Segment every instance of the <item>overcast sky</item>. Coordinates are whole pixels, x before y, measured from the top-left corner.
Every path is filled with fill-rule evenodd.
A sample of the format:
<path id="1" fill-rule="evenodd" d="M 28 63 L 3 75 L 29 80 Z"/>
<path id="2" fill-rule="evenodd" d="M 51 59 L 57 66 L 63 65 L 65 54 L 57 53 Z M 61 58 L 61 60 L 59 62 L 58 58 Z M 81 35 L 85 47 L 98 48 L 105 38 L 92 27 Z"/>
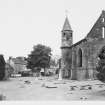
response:
<path id="1" fill-rule="evenodd" d="M 60 55 L 61 37 L 61 31 L 64 23 L 65 17 L 65 10 L 68 10 L 68 17 L 72 28 L 74 32 L 73 35 L 73 39 L 74 43 L 80 40 L 85 37 L 92 27 L 96 20 L 97 20 L 103 9 L 105 9 L 105 0 L 0 0 L 0 52 L 2 55 L 3 53 L 5 58 L 8 58 L 10 56 L 16 57 L 17 56 L 27 56 L 27 54 L 29 54 L 33 47 L 33 45 L 39 44 L 40 43 L 51 47 L 54 55 Z"/>

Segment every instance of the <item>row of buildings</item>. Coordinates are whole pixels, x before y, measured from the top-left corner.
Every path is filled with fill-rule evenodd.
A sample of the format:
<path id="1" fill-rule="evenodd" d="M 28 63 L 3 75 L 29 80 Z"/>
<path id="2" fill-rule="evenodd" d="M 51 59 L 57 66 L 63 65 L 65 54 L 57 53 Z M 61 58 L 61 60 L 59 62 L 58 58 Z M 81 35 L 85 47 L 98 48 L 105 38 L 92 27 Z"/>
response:
<path id="1" fill-rule="evenodd" d="M 9 64 L 13 67 L 14 71 L 15 75 L 16 74 L 22 71 L 27 71 L 28 70 L 26 66 L 27 64 L 27 62 L 24 57 L 18 57 L 14 58 L 10 57 L 9 58 L 7 62 Z"/>
<path id="2" fill-rule="evenodd" d="M 3 80 L 4 78 L 4 80 L 9 78 L 11 75 L 12 74 L 19 74 L 19 72 L 26 71 L 28 71 L 27 66 L 26 68 L 27 62 L 24 57 L 18 57 L 14 58 L 10 57 L 7 61 L 6 63 L 3 56 L 4 55 L 0 55 L 0 79 Z"/>
<path id="3" fill-rule="evenodd" d="M 23 72 L 23 76 L 25 74 L 29 75 L 27 74 L 32 75 L 36 75 L 37 73 L 33 73 L 32 70 L 27 68 L 27 61 L 25 57 L 20 57 L 12 58 L 14 57 L 9 57 L 8 61 L 7 59 L 7 64 L 10 64 L 6 66 L 8 67 L 6 68 L 11 68 L 9 67 L 10 65 L 12 70 L 13 68 L 12 73 L 13 75 L 22 74 Z M 45 70 L 41 68 L 41 71 L 38 73 L 43 72 L 45 75 L 49 75 L 49 73 L 56 74 L 56 69 L 59 68 L 57 61 L 59 61 L 56 59 L 54 57 L 54 60 L 56 60 L 55 63 L 57 63 L 57 66 L 52 65 L 52 67 L 51 65 L 49 69 L 45 69 Z M 37 69 L 36 67 L 35 69 Z"/>

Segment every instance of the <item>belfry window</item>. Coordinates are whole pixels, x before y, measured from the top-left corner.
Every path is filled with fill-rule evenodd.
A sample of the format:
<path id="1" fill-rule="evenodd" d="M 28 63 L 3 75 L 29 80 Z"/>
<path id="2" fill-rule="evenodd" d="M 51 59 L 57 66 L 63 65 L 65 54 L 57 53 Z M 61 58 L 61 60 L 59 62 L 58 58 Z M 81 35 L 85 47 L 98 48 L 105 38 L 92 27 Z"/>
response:
<path id="1" fill-rule="evenodd" d="M 66 36 L 66 40 L 68 41 L 69 40 L 69 36 Z"/>
<path id="2" fill-rule="evenodd" d="M 72 33 L 71 32 L 70 37 L 72 37 Z"/>
<path id="3" fill-rule="evenodd" d="M 67 33 L 63 33 L 64 38 L 66 34 Z"/>

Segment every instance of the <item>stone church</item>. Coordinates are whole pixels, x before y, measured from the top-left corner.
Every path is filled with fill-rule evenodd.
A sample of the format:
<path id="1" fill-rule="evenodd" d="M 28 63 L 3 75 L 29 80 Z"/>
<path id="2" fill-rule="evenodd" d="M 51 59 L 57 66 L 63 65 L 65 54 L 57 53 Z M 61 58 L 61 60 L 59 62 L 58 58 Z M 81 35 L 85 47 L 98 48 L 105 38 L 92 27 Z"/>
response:
<path id="1" fill-rule="evenodd" d="M 87 34 L 85 38 L 74 44 L 73 43 L 73 31 L 69 22 L 68 17 L 66 17 L 62 31 L 61 30 L 62 36 L 62 41 L 61 50 L 62 54 L 61 67 L 61 74 L 62 78 L 68 78 L 74 80 L 85 80 L 89 79 L 93 80 L 96 79 L 96 65 L 99 51 L 101 50 L 104 45 L 105 47 L 105 11 L 102 11 L 101 15 L 99 17 L 88 34 Z"/>

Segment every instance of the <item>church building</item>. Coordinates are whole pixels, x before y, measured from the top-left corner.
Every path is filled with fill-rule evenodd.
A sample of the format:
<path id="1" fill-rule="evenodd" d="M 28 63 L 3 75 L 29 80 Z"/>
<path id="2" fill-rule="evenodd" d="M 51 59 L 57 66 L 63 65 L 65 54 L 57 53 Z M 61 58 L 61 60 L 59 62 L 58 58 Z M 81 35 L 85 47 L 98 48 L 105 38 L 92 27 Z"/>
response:
<path id="1" fill-rule="evenodd" d="M 63 28 L 61 32 L 62 34 L 62 38 L 61 43 L 62 41 L 61 50 L 62 54 L 61 63 L 62 63 L 61 68 L 61 72 L 62 78 L 67 78 L 73 80 L 85 80 L 89 79 L 93 80 L 96 79 L 96 75 L 97 71 L 96 72 L 96 67 L 98 56 L 99 51 L 105 46 L 105 11 L 102 11 L 102 12 L 98 19 L 95 23 L 94 25 L 88 34 L 87 34 L 85 38 L 84 38 L 78 42 L 74 44 L 73 43 L 73 31 L 69 22 L 68 17 L 66 17 Z"/>

